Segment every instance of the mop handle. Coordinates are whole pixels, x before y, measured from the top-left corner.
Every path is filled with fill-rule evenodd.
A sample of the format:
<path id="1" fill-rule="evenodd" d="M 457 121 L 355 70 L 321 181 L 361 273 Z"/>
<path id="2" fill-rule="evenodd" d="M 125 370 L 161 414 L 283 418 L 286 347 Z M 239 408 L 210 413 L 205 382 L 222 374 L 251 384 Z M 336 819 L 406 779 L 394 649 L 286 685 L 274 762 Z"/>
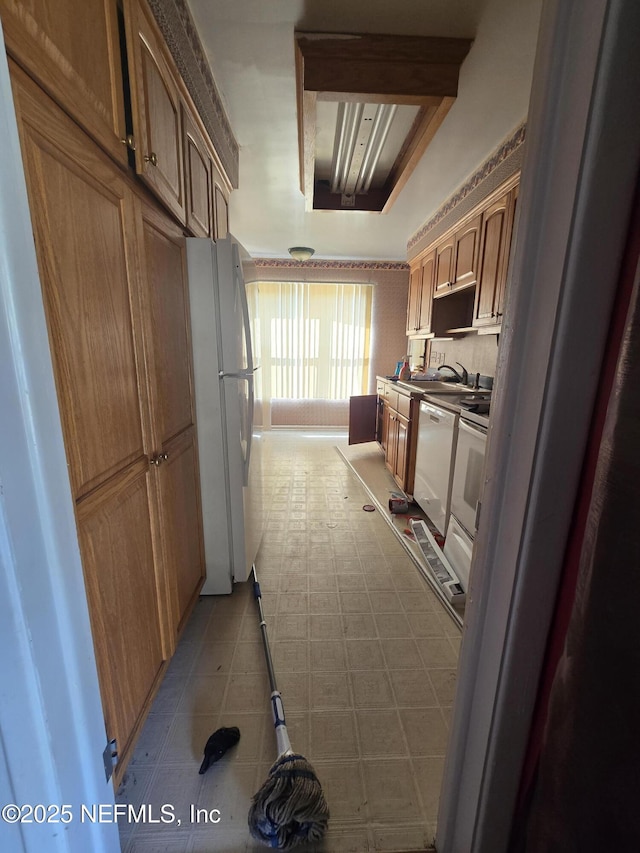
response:
<path id="1" fill-rule="evenodd" d="M 268 671 L 271 693 L 272 713 L 277 742 L 278 754 L 282 755 L 292 753 L 291 746 L 286 727 L 284 708 L 281 695 L 277 688 L 275 673 L 271 656 L 262 603 L 260 586 L 257 580 L 255 564 L 252 569 L 254 579 L 253 586 L 253 592 L 259 608 L 261 635 Z"/>

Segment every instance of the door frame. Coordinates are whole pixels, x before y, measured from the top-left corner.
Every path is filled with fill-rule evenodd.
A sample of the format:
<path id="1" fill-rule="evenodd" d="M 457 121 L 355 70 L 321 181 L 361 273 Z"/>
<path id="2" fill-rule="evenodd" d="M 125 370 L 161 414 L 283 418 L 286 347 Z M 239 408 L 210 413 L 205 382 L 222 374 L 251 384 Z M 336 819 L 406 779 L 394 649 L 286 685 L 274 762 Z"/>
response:
<path id="1" fill-rule="evenodd" d="M 633 40 L 640 27 L 640 8 L 634 0 L 548 0 L 544 3 L 531 96 L 515 243 L 511 251 L 509 294 L 503 325 L 487 453 L 486 485 L 461 651 L 458 684 L 441 797 L 436 844 L 439 853 L 502 853 L 508 849 L 510 826 L 573 512 L 639 171 L 640 149 L 640 60 Z"/>
<path id="2" fill-rule="evenodd" d="M 17 127 L 2 31 L 0 26 L 0 137 L 3 141 L 3 156 L 0 160 L 0 432 L 3 437 L 0 447 L 0 643 L 2 647 L 2 686 L 11 692 L 0 700 L 0 797 L 3 803 L 71 805 L 73 818 L 62 833 L 60 824 L 2 825 L 2 833 L 11 833 L 7 849 L 60 851 L 114 853 L 120 850 L 117 824 L 81 822 L 80 805 L 114 804 L 114 788 L 106 780 L 102 758 L 106 737 L 69 478 L 55 387 Z"/>

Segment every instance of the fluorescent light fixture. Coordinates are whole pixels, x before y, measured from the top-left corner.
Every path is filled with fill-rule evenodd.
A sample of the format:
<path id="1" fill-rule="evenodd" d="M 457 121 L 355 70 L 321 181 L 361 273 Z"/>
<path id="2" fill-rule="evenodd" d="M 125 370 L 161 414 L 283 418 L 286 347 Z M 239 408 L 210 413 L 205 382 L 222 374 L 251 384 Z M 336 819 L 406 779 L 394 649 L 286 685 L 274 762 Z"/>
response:
<path id="1" fill-rule="evenodd" d="M 289 253 L 293 259 L 302 262 L 309 260 L 316 251 L 312 248 L 308 247 L 296 246 L 288 249 Z"/>
<path id="2" fill-rule="evenodd" d="M 352 102 L 340 102 L 338 109 L 330 183 L 331 192 L 351 195 L 359 193 L 366 193 L 370 186 L 392 123 L 397 110 L 397 104 L 367 104 Z"/>

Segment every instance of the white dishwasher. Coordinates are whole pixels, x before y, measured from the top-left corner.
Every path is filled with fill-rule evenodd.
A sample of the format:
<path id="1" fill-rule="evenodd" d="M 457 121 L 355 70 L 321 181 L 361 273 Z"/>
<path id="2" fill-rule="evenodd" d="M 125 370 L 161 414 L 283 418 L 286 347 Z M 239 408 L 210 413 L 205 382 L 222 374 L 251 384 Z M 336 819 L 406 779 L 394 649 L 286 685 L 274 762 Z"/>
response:
<path id="1" fill-rule="evenodd" d="M 444 537 L 450 510 L 451 491 L 457 436 L 459 414 L 429 402 L 420 402 L 417 442 L 414 491 L 413 497 L 439 531 Z"/>

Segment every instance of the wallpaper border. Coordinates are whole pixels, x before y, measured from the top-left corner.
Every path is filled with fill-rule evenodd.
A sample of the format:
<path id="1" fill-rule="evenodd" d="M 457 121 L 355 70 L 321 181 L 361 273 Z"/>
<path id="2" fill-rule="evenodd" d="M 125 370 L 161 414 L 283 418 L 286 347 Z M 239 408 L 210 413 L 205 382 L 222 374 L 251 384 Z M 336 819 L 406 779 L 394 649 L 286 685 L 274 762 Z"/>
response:
<path id="1" fill-rule="evenodd" d="M 229 180 L 234 188 L 238 188 L 239 172 L 239 147 L 226 114 L 221 97 L 189 9 L 185 0 L 148 0 L 149 6 L 163 35 L 172 56 L 205 126 Z"/>
<path id="2" fill-rule="evenodd" d="M 406 262 L 390 261 L 348 261 L 326 260 L 319 259 L 314 261 L 299 262 L 285 259 L 273 258 L 253 258 L 256 267 L 271 268 L 300 269 L 315 269 L 374 270 L 408 270 L 409 266 Z"/>
<path id="3" fill-rule="evenodd" d="M 522 123 L 450 198 L 438 209 L 436 213 L 415 232 L 406 244 L 408 253 L 421 242 L 430 242 L 433 237 L 438 236 L 435 232 L 436 227 L 452 214 L 466 200 L 494 173 L 507 172 L 507 174 L 500 174 L 500 183 L 521 168 L 523 146 L 526 134 L 526 123 Z M 482 199 L 474 197 L 471 204 L 463 205 L 470 209 Z M 488 195 L 494 187 L 490 186 L 484 195 Z M 510 169 L 503 169 L 506 164 L 511 165 Z M 429 234 L 429 241 L 423 240 Z M 442 231 L 446 230 L 447 225 Z"/>

